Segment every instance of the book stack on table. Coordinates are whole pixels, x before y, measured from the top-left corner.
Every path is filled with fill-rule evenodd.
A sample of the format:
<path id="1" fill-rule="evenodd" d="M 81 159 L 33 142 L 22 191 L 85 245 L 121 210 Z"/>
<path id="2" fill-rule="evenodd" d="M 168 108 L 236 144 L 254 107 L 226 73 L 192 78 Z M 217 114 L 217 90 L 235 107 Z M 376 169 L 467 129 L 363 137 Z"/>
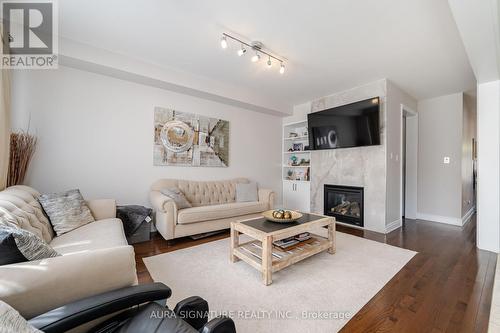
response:
<path id="1" fill-rule="evenodd" d="M 277 241 L 273 242 L 273 244 L 281 249 L 285 250 L 289 249 L 302 242 L 309 240 L 311 238 L 310 233 L 306 232 L 300 234 Z"/>

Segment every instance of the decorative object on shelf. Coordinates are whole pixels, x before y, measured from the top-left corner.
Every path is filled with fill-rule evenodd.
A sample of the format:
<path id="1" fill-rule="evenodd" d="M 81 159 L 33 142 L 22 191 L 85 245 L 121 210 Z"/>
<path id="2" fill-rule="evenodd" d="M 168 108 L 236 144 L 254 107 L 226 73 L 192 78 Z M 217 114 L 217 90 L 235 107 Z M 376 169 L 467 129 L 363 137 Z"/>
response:
<path id="1" fill-rule="evenodd" d="M 295 133 L 296 132 L 298 136 L 302 136 L 303 137 L 308 136 L 308 130 L 307 126 L 303 126 L 305 127 L 299 127 L 295 129 Z"/>
<path id="2" fill-rule="evenodd" d="M 310 162 L 310 161 L 311 160 L 307 159 L 302 158 L 299 163 L 298 165 L 303 166 L 309 166 Z"/>
<path id="3" fill-rule="evenodd" d="M 293 222 L 297 220 L 303 216 L 301 213 L 295 211 L 283 210 L 270 210 L 262 213 L 263 216 L 268 220 L 273 222 L 284 223 L 288 223 Z"/>
<path id="4" fill-rule="evenodd" d="M 297 156 L 293 155 L 290 158 L 290 163 L 291 161 L 290 165 L 292 166 L 296 166 L 297 164 L 298 159 Z"/>
<path id="5" fill-rule="evenodd" d="M 292 150 L 293 151 L 303 151 L 303 143 L 293 143 Z"/>
<path id="6" fill-rule="evenodd" d="M 24 180 L 26 174 L 37 144 L 37 138 L 27 132 L 21 132 L 17 133 L 11 133 L 10 138 L 10 149 L 9 166 L 7 178 L 7 187 L 15 185 L 23 184 Z"/>
<path id="7" fill-rule="evenodd" d="M 155 107 L 154 112 L 154 160 L 153 162 L 155 166 L 164 166 L 168 165 L 177 166 L 227 167 L 229 163 L 229 122 L 224 120 L 188 113 L 178 111 L 159 107 Z"/>
<path id="8" fill-rule="evenodd" d="M 221 39 L 221 45 L 222 49 L 227 49 L 229 45 L 228 41 L 231 41 L 238 45 L 238 49 L 235 53 L 240 57 L 246 54 L 248 48 L 252 51 L 253 55 L 250 59 L 252 62 L 257 63 L 261 59 L 261 55 L 265 55 L 266 58 L 267 56 L 266 67 L 270 69 L 273 65 L 273 62 L 277 62 L 280 64 L 279 71 L 280 74 L 284 74 L 285 70 L 285 66 L 284 63 L 286 59 L 281 56 L 275 55 L 270 51 L 264 47 L 262 43 L 258 41 L 246 42 L 239 38 L 233 36 L 223 32 Z"/>
<path id="9" fill-rule="evenodd" d="M 291 138 L 295 138 L 299 136 L 298 134 L 294 132 L 290 132 L 288 137 Z"/>

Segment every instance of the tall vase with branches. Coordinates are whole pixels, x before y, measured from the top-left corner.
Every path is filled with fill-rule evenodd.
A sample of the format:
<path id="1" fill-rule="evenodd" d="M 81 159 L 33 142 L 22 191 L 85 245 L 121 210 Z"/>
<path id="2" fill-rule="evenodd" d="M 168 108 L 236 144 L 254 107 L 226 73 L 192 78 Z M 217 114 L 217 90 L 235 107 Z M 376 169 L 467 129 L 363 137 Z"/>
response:
<path id="1" fill-rule="evenodd" d="M 7 180 L 7 186 L 23 184 L 29 165 L 36 148 L 37 138 L 27 132 L 20 132 L 16 133 L 11 133 L 10 138 L 10 151 L 9 166 Z"/>

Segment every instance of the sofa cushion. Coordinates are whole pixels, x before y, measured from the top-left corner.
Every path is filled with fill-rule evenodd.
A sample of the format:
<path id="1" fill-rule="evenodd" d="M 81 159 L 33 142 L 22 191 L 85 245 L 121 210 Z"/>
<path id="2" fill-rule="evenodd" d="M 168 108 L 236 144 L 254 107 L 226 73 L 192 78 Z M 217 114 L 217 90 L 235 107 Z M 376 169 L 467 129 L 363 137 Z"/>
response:
<path id="1" fill-rule="evenodd" d="M 0 331 L 5 333 L 10 332 L 15 333 L 43 333 L 43 332 L 30 325 L 19 313 L 19 312 L 6 303 L 0 300 Z"/>
<path id="2" fill-rule="evenodd" d="M 199 222 L 245 215 L 261 212 L 267 210 L 267 203 L 255 202 L 244 202 L 238 203 L 234 203 L 195 207 L 179 210 L 177 220 L 178 224 L 186 224 Z"/>
<path id="3" fill-rule="evenodd" d="M 58 237 L 59 236 L 68 232 L 94 221 L 94 219 L 79 190 L 77 189 L 67 191 L 58 193 L 45 194 L 41 195 L 38 199 L 43 208 L 49 217 L 51 223 Z"/>
<path id="4" fill-rule="evenodd" d="M 111 248 L 127 244 L 121 220 L 114 218 L 92 222 L 70 232 L 54 238 L 50 244 L 55 250 L 64 255 L 72 253 L 93 250 Z"/>
<path id="5" fill-rule="evenodd" d="M 29 231 L 24 229 L 6 226 L 0 226 L 0 229 L 4 232 L 10 233 L 12 235 L 16 245 L 19 251 L 27 260 L 31 261 L 55 257 L 61 255 L 52 248 L 42 239 L 35 234 Z"/>
<path id="6" fill-rule="evenodd" d="M 0 225 L 0 265 L 4 265 L 28 261 L 28 260 L 19 250 L 15 241 L 13 233 L 9 229 L 5 228 Z"/>
<path id="7" fill-rule="evenodd" d="M 179 188 L 193 207 L 224 204 L 235 202 L 236 188 L 236 184 L 241 183 L 249 183 L 248 179 L 242 178 L 235 178 L 237 179 L 214 181 L 177 180 L 173 179 L 162 179 L 155 182 L 151 187 L 151 191 L 159 191 L 164 188 L 175 187 Z"/>
<path id="8" fill-rule="evenodd" d="M 258 194 L 258 187 L 256 182 L 251 182 L 246 184 L 242 183 L 236 184 L 236 202 L 252 202 L 259 201 Z"/>
<path id="9" fill-rule="evenodd" d="M 36 199 L 41 195 L 35 190 L 27 186 L 19 185 L 12 186 L 0 192 L 0 223 L 5 225 L 18 227 L 32 232 L 47 242 L 50 242 L 54 235 L 52 228 L 40 204 Z"/>

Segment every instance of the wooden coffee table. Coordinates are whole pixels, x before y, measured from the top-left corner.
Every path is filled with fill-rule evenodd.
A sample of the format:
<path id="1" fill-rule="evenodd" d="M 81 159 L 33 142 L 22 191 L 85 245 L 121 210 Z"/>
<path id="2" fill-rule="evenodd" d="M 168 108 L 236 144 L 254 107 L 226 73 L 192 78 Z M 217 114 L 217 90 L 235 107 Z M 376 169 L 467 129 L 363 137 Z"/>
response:
<path id="1" fill-rule="evenodd" d="M 232 262 L 242 260 L 249 264 L 261 272 L 263 281 L 266 286 L 272 284 L 272 273 L 280 270 L 306 258 L 326 250 L 331 254 L 335 254 L 335 218 L 326 216 L 306 213 L 296 222 L 283 224 L 268 221 L 264 218 L 257 218 L 231 223 L 231 241 L 230 258 Z M 303 233 L 308 231 L 312 236 L 310 240 L 303 242 L 288 250 L 283 250 L 278 247 L 273 245 L 273 242 Z M 313 234 L 313 230 L 319 227 L 328 227 L 328 238 Z M 249 236 L 252 240 L 241 244 L 239 239 L 240 233 Z"/>

